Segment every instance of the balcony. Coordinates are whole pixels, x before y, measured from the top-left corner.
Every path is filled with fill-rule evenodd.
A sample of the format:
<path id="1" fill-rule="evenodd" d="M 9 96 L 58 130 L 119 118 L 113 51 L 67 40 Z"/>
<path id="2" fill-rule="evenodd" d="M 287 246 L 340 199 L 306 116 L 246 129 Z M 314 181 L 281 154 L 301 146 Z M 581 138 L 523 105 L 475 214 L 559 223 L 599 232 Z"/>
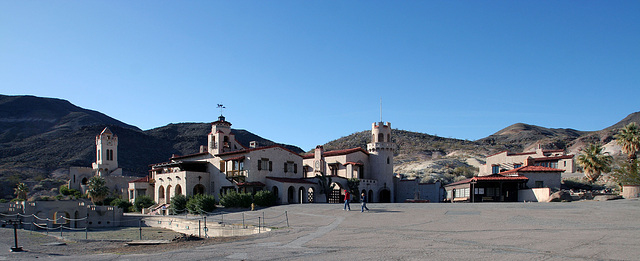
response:
<path id="1" fill-rule="evenodd" d="M 246 178 L 247 176 L 248 178 L 248 170 L 230 170 L 225 172 L 226 179 L 232 181 L 240 182 L 244 182 Z"/>

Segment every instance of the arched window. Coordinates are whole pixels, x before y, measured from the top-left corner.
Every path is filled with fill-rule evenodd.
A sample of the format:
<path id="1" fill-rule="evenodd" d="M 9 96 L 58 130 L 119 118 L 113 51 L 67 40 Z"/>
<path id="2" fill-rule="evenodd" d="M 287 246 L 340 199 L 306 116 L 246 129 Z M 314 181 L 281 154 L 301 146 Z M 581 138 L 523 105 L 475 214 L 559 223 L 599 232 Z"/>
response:
<path id="1" fill-rule="evenodd" d="M 391 134 L 387 134 L 387 142 L 391 142 L 390 135 Z"/>
<path id="2" fill-rule="evenodd" d="M 378 136 L 378 141 L 376 142 L 384 142 L 384 135 L 383 133 L 379 133 Z"/>

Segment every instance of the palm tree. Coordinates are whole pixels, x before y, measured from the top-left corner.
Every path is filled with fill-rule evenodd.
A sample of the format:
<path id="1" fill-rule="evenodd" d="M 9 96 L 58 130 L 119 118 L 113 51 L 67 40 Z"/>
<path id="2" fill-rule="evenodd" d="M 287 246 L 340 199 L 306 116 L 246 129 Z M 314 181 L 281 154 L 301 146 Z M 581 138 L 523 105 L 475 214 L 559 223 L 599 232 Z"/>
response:
<path id="1" fill-rule="evenodd" d="M 603 146 L 599 144 L 589 144 L 587 147 L 582 149 L 580 154 L 577 159 L 579 164 L 583 167 L 587 180 L 592 183 L 596 181 L 603 172 L 609 172 L 610 168 L 613 158 L 605 152 Z"/>
<path id="2" fill-rule="evenodd" d="M 28 186 L 24 183 L 18 183 L 16 187 L 17 188 L 14 188 L 15 193 L 18 199 L 25 200 L 26 200 L 29 190 Z"/>
<path id="3" fill-rule="evenodd" d="M 619 130 L 617 134 L 613 135 L 617 143 L 622 146 L 622 151 L 627 154 L 630 162 L 637 158 L 636 154 L 640 149 L 640 127 L 635 122 L 631 122 L 623 128 Z"/>
<path id="4" fill-rule="evenodd" d="M 105 181 L 102 177 L 98 176 L 94 176 L 89 180 L 87 193 L 88 195 L 91 199 L 94 204 L 101 202 L 107 197 L 109 193 L 109 189 L 106 185 Z"/>
<path id="5" fill-rule="evenodd" d="M 326 203 L 329 203 L 329 198 L 331 193 L 335 187 L 335 183 L 332 182 L 332 178 L 329 176 L 327 176 L 323 171 L 322 175 L 317 174 L 314 176 L 318 179 L 318 183 L 320 188 L 319 194 L 325 194 L 326 196 Z"/>

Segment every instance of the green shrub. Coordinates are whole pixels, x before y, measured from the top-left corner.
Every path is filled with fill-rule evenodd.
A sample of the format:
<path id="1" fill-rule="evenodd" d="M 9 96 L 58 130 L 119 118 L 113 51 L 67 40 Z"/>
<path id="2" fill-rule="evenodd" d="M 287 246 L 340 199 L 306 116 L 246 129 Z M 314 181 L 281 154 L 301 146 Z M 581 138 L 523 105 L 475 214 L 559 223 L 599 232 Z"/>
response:
<path id="1" fill-rule="evenodd" d="M 276 201 L 276 196 L 271 191 L 267 190 L 262 190 L 257 192 L 254 196 L 254 203 L 258 206 L 265 207 L 269 207 L 275 205 Z"/>
<path id="2" fill-rule="evenodd" d="M 136 197 L 136 198 L 133 205 L 135 211 L 137 212 L 141 212 L 143 210 L 141 209 L 147 208 L 155 204 L 155 203 L 151 197 L 144 195 Z"/>
<path id="3" fill-rule="evenodd" d="M 216 204 L 215 197 L 211 195 L 198 194 L 189 198 L 186 204 L 186 209 L 192 214 L 204 214 L 212 211 L 216 209 Z"/>
<path id="4" fill-rule="evenodd" d="M 171 214 L 179 214 L 185 212 L 186 210 L 188 200 L 186 196 L 181 194 L 182 195 L 177 195 L 171 198 L 170 203 L 171 201 L 169 209 Z"/>
<path id="5" fill-rule="evenodd" d="M 56 200 L 63 200 L 65 196 L 61 194 L 59 194 L 55 196 Z"/>
<path id="6" fill-rule="evenodd" d="M 126 200 L 120 199 L 121 198 L 117 198 L 113 200 L 110 203 L 111 206 L 115 206 L 121 208 L 125 213 L 130 211 L 133 204 Z"/>
<path id="7" fill-rule="evenodd" d="M 238 193 L 234 191 L 230 191 L 224 195 L 222 195 L 220 200 L 220 204 L 227 208 L 237 207 L 244 208 L 249 208 L 252 202 L 252 195 L 247 193 Z"/>
<path id="8" fill-rule="evenodd" d="M 7 203 L 8 201 L 9 200 L 2 198 L 4 199 L 0 199 L 0 203 Z"/>

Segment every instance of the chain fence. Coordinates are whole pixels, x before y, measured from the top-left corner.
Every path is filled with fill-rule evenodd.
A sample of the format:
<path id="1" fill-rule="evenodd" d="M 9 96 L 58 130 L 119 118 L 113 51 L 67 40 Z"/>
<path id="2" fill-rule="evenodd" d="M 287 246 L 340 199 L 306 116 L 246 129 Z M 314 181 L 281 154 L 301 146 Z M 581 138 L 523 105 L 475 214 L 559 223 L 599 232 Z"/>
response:
<path id="1" fill-rule="evenodd" d="M 182 237 L 186 234 L 204 238 L 222 236 L 230 236 L 260 233 L 274 229 L 289 227 L 288 212 L 260 211 L 246 211 L 232 212 L 217 210 L 212 212 L 202 212 L 198 215 L 188 214 L 185 210 L 184 214 L 162 215 L 125 215 L 119 220 L 112 220 L 110 226 L 92 226 L 88 217 L 78 218 L 70 218 L 63 216 L 57 217 L 53 219 L 40 217 L 34 214 L 29 215 L 21 214 L 8 214 L 0 213 L 0 217 L 5 221 L 2 226 L 6 227 L 9 220 L 18 224 L 18 228 L 70 240 L 105 240 L 120 241 L 143 240 L 173 240 Z"/>

